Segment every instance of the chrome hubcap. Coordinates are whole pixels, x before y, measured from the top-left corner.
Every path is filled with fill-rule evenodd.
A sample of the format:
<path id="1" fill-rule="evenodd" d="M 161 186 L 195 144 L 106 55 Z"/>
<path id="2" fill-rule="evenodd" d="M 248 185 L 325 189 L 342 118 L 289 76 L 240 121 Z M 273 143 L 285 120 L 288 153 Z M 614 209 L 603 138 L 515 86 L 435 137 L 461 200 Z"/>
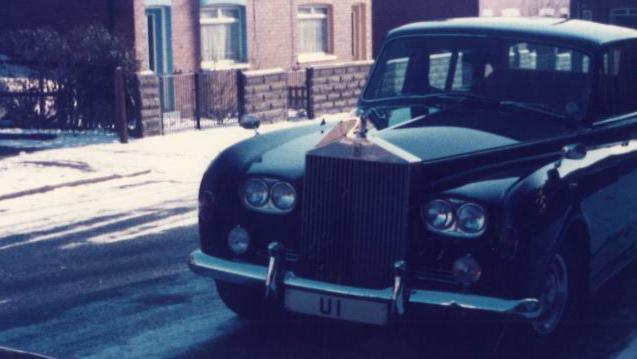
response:
<path id="1" fill-rule="evenodd" d="M 568 296 L 568 271 L 566 262 L 560 254 L 556 254 L 551 263 L 550 272 L 545 281 L 543 291 L 540 298 L 544 308 L 543 314 L 531 324 L 538 334 L 545 335 L 552 333 L 556 328 L 560 322 L 564 313 L 566 307 Z"/>

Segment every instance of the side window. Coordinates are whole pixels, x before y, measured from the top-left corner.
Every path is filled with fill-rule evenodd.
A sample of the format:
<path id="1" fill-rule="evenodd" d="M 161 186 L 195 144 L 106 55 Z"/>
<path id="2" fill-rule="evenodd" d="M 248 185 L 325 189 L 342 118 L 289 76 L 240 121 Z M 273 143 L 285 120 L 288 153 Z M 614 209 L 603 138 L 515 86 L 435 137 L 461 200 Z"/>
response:
<path id="1" fill-rule="evenodd" d="M 552 71 L 580 73 L 589 73 L 590 60 L 589 57 L 581 54 L 572 50 L 559 48 L 551 46 L 531 45 L 524 43 L 518 43 L 513 45 L 509 49 L 509 67 L 512 69 L 529 70 Z"/>
<path id="2" fill-rule="evenodd" d="M 637 59 L 637 50 L 634 46 L 622 45 L 608 50 L 603 55 L 598 84 L 599 115 L 603 118 L 615 116 L 637 111 L 637 69 L 635 66 L 635 59 Z"/>
<path id="3" fill-rule="evenodd" d="M 445 49 L 439 49 L 431 52 L 429 56 L 429 83 L 430 87 L 439 91 L 446 91 L 448 83 L 449 76 L 453 76 L 450 86 L 450 90 L 455 91 L 466 91 L 470 85 L 472 72 L 472 65 L 468 58 L 467 53 L 464 49 L 453 50 Z M 452 62 L 455 62 L 455 69 L 451 71 Z M 454 52 L 458 56 L 454 60 Z"/>
<path id="4" fill-rule="evenodd" d="M 431 51 L 429 58 L 429 75 L 428 73 L 430 87 L 441 91 L 445 90 L 447 78 L 451 62 L 452 54 L 451 50 L 443 49 Z"/>

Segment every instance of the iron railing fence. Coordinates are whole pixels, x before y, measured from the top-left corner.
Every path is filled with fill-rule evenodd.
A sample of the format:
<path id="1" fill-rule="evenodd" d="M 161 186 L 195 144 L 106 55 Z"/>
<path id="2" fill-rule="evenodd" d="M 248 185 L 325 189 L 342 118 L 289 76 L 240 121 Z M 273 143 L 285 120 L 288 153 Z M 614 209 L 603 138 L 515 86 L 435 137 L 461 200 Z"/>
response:
<path id="1" fill-rule="evenodd" d="M 114 72 L 113 68 L 80 66 L 70 69 L 61 69 L 47 65 L 1 61 L 0 66 L 0 127 L 10 127 L 30 129 L 92 130 L 96 129 L 115 130 L 115 124 L 113 104 L 114 98 L 113 76 Z"/>
<path id="2" fill-rule="evenodd" d="M 287 72 L 288 100 L 288 109 L 295 111 L 301 115 L 305 115 L 307 111 L 308 103 L 307 70 L 298 70 Z"/>
<path id="3" fill-rule="evenodd" d="M 188 73 L 160 75 L 160 92 L 163 132 L 166 133 L 183 130 L 219 127 L 237 124 L 239 100 L 238 102 L 237 75 L 236 71 L 206 71 L 195 73 Z"/>

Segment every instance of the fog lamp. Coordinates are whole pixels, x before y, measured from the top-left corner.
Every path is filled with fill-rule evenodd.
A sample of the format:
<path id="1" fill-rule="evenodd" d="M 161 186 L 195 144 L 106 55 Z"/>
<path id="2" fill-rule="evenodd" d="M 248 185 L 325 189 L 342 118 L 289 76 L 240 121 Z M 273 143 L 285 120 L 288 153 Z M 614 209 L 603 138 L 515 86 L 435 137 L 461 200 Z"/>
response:
<path id="1" fill-rule="evenodd" d="M 240 226 L 237 226 L 229 232 L 228 239 L 228 245 L 232 252 L 236 255 L 240 255 L 245 254 L 248 250 L 250 243 L 250 238 L 249 234 L 245 229 Z"/>
<path id="2" fill-rule="evenodd" d="M 474 284 L 481 278 L 482 272 L 481 266 L 479 264 L 471 255 L 467 255 L 457 259 L 453 264 L 452 271 L 455 280 L 464 286 L 468 286 Z"/>

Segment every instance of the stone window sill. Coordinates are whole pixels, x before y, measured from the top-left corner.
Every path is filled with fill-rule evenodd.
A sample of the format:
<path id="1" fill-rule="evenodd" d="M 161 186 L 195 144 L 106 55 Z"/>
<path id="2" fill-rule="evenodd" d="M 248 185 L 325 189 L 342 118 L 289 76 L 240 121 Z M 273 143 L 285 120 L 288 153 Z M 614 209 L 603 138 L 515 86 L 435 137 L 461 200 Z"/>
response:
<path id="1" fill-rule="evenodd" d="M 298 57 L 298 62 L 302 64 L 304 63 L 319 62 L 333 61 L 338 59 L 339 58 L 335 55 L 324 53 L 307 53 L 303 54 L 299 54 Z"/>

